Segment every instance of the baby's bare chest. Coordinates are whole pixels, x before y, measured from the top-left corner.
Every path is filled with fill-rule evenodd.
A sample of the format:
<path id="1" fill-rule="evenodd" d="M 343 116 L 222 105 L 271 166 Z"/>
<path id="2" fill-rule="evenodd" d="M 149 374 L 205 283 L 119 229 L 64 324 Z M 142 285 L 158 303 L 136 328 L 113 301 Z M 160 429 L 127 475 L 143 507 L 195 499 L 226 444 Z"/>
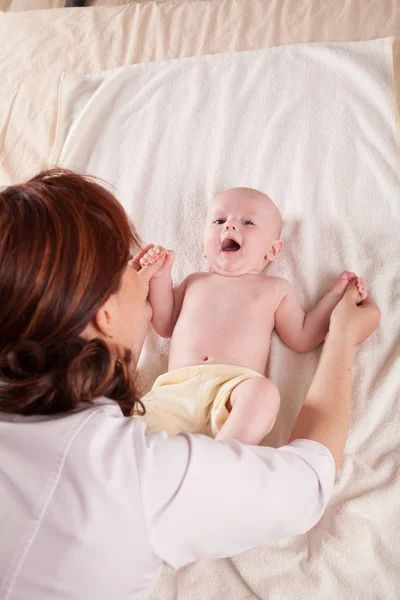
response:
<path id="1" fill-rule="evenodd" d="M 278 295 L 278 285 L 273 277 L 270 281 L 262 276 L 229 278 L 212 274 L 196 274 L 189 279 L 179 317 L 177 321 L 171 341 L 170 352 L 169 369 L 179 368 L 180 366 L 202 364 L 232 364 L 245 366 L 263 374 L 268 357 L 271 335 L 275 322 L 274 311 Z"/>
<path id="2" fill-rule="evenodd" d="M 274 278 L 258 276 L 250 277 L 225 277 L 213 274 L 200 277 L 189 283 L 181 310 L 189 316 L 196 317 L 196 322 L 203 321 L 215 325 L 215 323 L 226 325 L 233 322 L 236 326 L 249 326 L 250 322 L 254 325 L 258 323 L 270 324 L 274 319 L 274 311 L 277 295 L 277 287 Z"/>

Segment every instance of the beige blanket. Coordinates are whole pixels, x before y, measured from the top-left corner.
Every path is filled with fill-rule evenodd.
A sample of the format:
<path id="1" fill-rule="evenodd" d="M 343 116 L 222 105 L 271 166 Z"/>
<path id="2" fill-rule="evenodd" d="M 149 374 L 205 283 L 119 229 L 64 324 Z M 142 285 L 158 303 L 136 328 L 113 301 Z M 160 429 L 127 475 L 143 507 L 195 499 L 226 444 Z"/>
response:
<path id="1" fill-rule="evenodd" d="M 49 164 L 56 128 L 60 76 L 63 71 L 84 74 L 133 63 L 213 53 L 256 49 L 292 43 L 326 41 L 357 41 L 398 35 L 400 28 L 399 0 L 383 0 L 367 3 L 363 0 L 190 0 L 183 2 L 174 1 L 157 3 L 150 1 L 110 7 L 40 10 L 17 13 L 13 12 L 0 13 L 0 185 L 18 181 L 35 173 Z M 395 65 L 400 65 L 400 44 L 395 45 Z M 400 98 L 400 69 L 396 66 L 395 71 L 397 89 Z"/>
<path id="2" fill-rule="evenodd" d="M 0 183 L 15 182 L 49 165 L 55 136 L 61 72 L 88 73 L 142 61 L 259 48 L 296 42 L 354 40 L 394 35 L 400 30 L 400 13 L 397 0 L 387 0 L 366 6 L 361 0 L 313 1 L 252 0 L 248 2 L 228 0 L 155 5 L 151 2 L 123 7 L 46 11 L 0 15 Z M 378 244 L 386 238 L 384 232 L 374 243 L 365 243 L 365 261 L 375 276 L 373 291 L 384 313 L 383 326 L 372 341 L 383 348 L 374 358 L 374 371 L 366 374 L 365 367 L 371 360 L 369 341 L 358 351 L 354 387 L 358 400 L 354 403 L 352 424 L 346 456 L 330 509 L 317 529 L 295 542 L 288 540 L 228 560 L 200 562 L 175 573 L 166 568 L 153 594 L 154 599 L 239 599 L 262 598 L 266 600 L 309 599 L 325 600 L 396 599 L 400 585 L 398 543 L 399 524 L 398 435 L 399 418 L 396 403 L 400 395 L 396 377 L 399 373 L 399 344 L 395 316 L 399 309 L 399 286 L 395 254 L 382 256 Z M 295 372 L 300 378 L 297 402 L 309 384 L 309 375 L 316 364 L 318 352 L 292 357 L 287 355 L 289 377 L 277 381 L 284 396 L 294 383 Z M 279 425 L 283 436 L 290 427 L 294 408 L 292 403 L 287 413 L 283 407 Z M 316 298 L 318 291 L 315 284 L 306 290 Z M 275 343 L 274 356 L 279 359 L 281 347 Z M 372 214 L 380 228 L 379 210 Z M 380 155 L 383 166 L 388 158 Z M 395 195 L 387 201 L 395 202 Z"/>
<path id="3" fill-rule="evenodd" d="M 202 270 L 202 230 L 208 201 L 214 194 L 230 187 L 247 186 L 265 190 L 278 204 L 284 220 L 285 250 L 267 273 L 290 279 L 305 309 L 317 301 L 344 269 L 352 270 L 365 277 L 384 315 L 380 329 L 358 350 L 354 376 L 352 428 L 339 480 L 329 507 L 321 522 L 306 536 L 281 543 L 258 548 L 258 558 L 265 561 L 264 582 L 297 560 L 305 561 L 311 544 L 315 561 L 328 563 L 337 589 L 337 597 L 344 598 L 355 566 L 364 574 L 358 591 L 381 593 L 379 584 L 371 580 L 371 563 L 382 569 L 400 560 L 392 523 L 399 517 L 397 501 L 400 489 L 392 454 L 400 449 L 396 435 L 400 419 L 389 419 L 400 391 L 398 343 L 399 330 L 393 317 L 400 309 L 400 279 L 397 263 L 386 258 L 400 255 L 397 225 L 400 220 L 400 180 L 392 82 L 392 40 L 386 39 L 368 42 L 290 45 L 265 50 L 211 55 L 134 65 L 87 76 L 65 76 L 60 94 L 60 129 L 67 134 L 59 158 L 60 139 L 56 139 L 55 159 L 60 165 L 100 175 L 114 186 L 118 197 L 147 242 L 154 241 L 177 251 L 174 272 L 176 282 L 195 270 Z M 282 406 L 276 426 L 266 443 L 284 444 L 310 383 L 319 351 L 300 356 L 273 336 L 268 374 L 281 391 Z M 150 333 L 139 366 L 145 391 L 166 368 L 168 342 Z M 276 598 L 285 597 L 292 585 L 312 599 L 318 591 L 312 578 L 313 564 L 304 569 L 292 569 L 288 578 L 281 578 L 272 589 Z M 253 573 L 253 560 L 246 554 L 233 560 L 245 574 Z M 392 548 L 380 565 L 371 536 Z M 320 582 L 324 598 L 331 592 L 332 578 L 327 576 Z M 397 573 L 384 581 L 388 594 L 397 587 Z M 395 362 L 387 373 L 381 372 L 386 354 Z M 386 509 L 379 522 L 372 520 L 382 504 Z M 222 594 L 218 575 L 211 585 Z M 163 588 L 160 597 L 168 597 L 170 592 Z M 276 558 L 273 568 L 269 562 L 271 553 Z M 239 598 L 238 591 L 232 590 L 230 598 Z M 354 547 L 360 545 L 355 561 Z"/>

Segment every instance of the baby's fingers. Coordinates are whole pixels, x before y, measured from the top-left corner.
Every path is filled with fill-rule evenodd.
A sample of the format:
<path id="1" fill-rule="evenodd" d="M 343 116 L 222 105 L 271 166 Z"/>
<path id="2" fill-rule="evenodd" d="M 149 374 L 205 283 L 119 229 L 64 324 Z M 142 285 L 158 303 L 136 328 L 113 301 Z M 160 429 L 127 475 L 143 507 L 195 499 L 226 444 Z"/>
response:
<path id="1" fill-rule="evenodd" d="M 149 282 L 151 279 L 161 268 L 165 259 L 165 254 L 163 254 L 155 260 L 146 264 L 143 264 L 141 268 L 138 273 L 145 282 Z"/>
<path id="2" fill-rule="evenodd" d="M 165 249 L 162 247 L 157 245 L 151 248 L 144 254 L 140 260 L 141 267 L 142 266 L 144 266 L 149 265 L 154 263 L 158 260 L 163 256 L 165 255 Z"/>
<path id="3" fill-rule="evenodd" d="M 364 278 L 360 278 L 358 277 L 356 281 L 356 285 L 359 293 L 359 299 L 357 303 L 359 303 L 366 299 L 368 295 L 367 290 L 367 286 L 366 281 Z"/>
<path id="4" fill-rule="evenodd" d="M 154 244 L 147 244 L 145 248 L 141 249 L 133 258 L 132 261 L 132 265 L 136 271 L 139 271 L 142 265 L 141 264 L 141 260 L 153 245 Z"/>

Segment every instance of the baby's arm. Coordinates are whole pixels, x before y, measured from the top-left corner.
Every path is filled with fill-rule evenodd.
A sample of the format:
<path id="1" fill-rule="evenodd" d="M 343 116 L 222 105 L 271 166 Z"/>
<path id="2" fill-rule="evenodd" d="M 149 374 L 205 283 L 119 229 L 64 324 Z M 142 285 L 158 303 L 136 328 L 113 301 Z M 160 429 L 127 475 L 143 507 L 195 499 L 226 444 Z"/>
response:
<path id="1" fill-rule="evenodd" d="M 171 272 L 174 259 L 174 252 L 163 248 L 159 246 L 153 246 L 140 260 L 141 266 L 145 266 L 155 261 L 165 252 L 165 259 L 163 265 L 150 281 L 149 290 L 149 302 L 153 310 L 152 323 L 154 329 L 158 335 L 167 338 L 171 337 L 177 319 L 181 308 L 186 287 L 187 279 L 184 280 L 178 287 L 174 289 L 172 283 Z"/>
<path id="2" fill-rule="evenodd" d="M 353 278 L 357 278 L 357 286 L 360 294 L 359 303 L 367 297 L 365 280 L 357 277 L 355 273 L 344 272 L 335 283 L 331 290 L 326 293 L 312 310 L 306 314 L 299 305 L 294 291 L 290 283 L 285 280 L 280 280 L 283 295 L 275 314 L 275 328 L 282 340 L 292 349 L 299 352 L 306 352 L 316 347 L 324 340 L 329 328 L 330 314 L 341 299 L 349 281 Z"/>
<path id="3" fill-rule="evenodd" d="M 171 338 L 177 320 L 179 315 L 183 300 L 187 283 L 187 278 L 176 288 L 172 288 L 172 280 L 168 281 L 167 279 L 153 277 L 150 282 L 149 301 L 153 310 L 152 323 L 154 330 L 162 337 L 167 338 Z"/>

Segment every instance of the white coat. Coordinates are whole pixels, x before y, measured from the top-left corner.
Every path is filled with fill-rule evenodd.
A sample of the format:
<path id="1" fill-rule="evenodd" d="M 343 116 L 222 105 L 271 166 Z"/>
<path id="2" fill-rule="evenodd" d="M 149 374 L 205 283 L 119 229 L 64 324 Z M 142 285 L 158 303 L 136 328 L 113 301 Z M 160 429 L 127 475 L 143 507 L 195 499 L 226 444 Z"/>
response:
<path id="1" fill-rule="evenodd" d="M 124 417 L 115 402 L 101 397 L 92 405 L 82 405 L 75 412 L 54 416 L 25 417 L 0 413 L 0 600 L 76 600 L 143 599 L 147 597 L 165 562 L 176 569 L 199 558 L 230 556 L 278 538 L 300 534 L 311 528 L 321 517 L 332 491 L 335 474 L 334 461 L 328 449 L 315 441 L 298 440 L 279 449 L 247 446 L 235 441 L 218 442 L 201 435 L 181 434 L 170 438 L 166 433 L 146 433 L 144 424 L 138 420 Z"/>

